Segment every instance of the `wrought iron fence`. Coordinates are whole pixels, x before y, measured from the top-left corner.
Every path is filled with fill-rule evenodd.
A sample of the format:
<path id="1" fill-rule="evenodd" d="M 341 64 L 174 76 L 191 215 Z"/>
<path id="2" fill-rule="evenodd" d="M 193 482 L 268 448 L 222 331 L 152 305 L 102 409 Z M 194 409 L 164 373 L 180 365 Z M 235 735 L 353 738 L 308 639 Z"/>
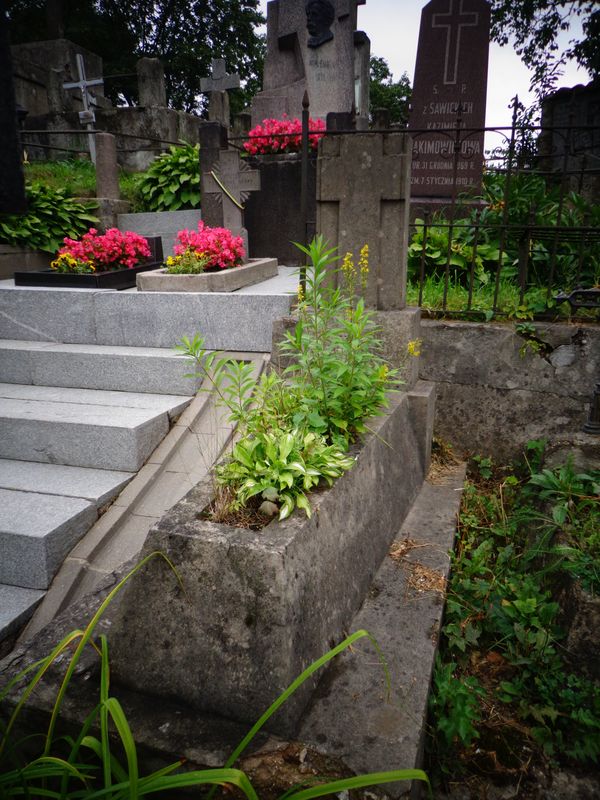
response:
<path id="1" fill-rule="evenodd" d="M 408 264 L 409 280 L 409 302 L 415 302 L 431 314 L 529 317 L 555 315 L 564 302 L 570 303 L 570 313 L 600 310 L 600 128 L 574 124 L 573 118 L 562 128 L 517 124 L 516 106 L 511 128 L 462 129 L 460 115 L 454 128 L 434 132 L 446 138 L 447 146 L 435 157 L 445 158 L 452 181 L 445 198 L 412 198 Z M 465 192 L 459 181 L 460 166 L 479 155 L 469 153 L 469 142 L 485 135 L 487 143 L 496 136 L 497 144 L 486 150 L 481 165 L 481 180 Z M 431 131 L 413 131 L 413 167 L 421 156 L 420 139 L 432 136 Z"/>

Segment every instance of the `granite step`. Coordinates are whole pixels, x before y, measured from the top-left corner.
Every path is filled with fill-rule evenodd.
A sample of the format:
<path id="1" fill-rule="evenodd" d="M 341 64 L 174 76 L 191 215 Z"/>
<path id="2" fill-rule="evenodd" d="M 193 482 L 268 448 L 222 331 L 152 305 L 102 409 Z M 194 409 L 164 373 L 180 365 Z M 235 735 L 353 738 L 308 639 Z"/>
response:
<path id="1" fill-rule="evenodd" d="M 46 589 L 68 553 L 97 519 L 100 512 L 133 477 L 131 473 L 90 469 L 2 459 L 0 466 L 0 583 L 38 590 Z"/>
<path id="2" fill-rule="evenodd" d="M 170 420 L 177 418 L 191 399 L 180 396 L 26 385 L 2 383 L 0 387 L 0 458 L 133 472 L 139 470 L 147 458 L 169 430 Z"/>
<path id="3" fill-rule="evenodd" d="M 109 346 L 0 339 L 0 380 L 7 383 L 68 387 L 143 393 L 153 393 L 191 396 L 198 389 L 197 382 L 185 377 L 189 370 L 189 362 L 177 355 L 174 350 L 166 348 Z"/>
<path id="4" fill-rule="evenodd" d="M 20 628 L 32 615 L 45 594 L 44 591 L 0 584 L 0 642 L 12 635 L 17 633 Z"/>

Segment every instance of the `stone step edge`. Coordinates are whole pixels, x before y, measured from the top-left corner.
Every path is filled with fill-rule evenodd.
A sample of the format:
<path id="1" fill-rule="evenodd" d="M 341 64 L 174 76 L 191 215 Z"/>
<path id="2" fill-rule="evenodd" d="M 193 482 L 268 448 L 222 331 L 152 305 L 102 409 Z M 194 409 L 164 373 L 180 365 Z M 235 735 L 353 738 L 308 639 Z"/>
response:
<path id="1" fill-rule="evenodd" d="M 332 663 L 323 677 L 303 717 L 295 738 L 341 758 L 357 774 L 395 769 L 423 768 L 424 729 L 427 717 L 429 691 L 445 604 L 445 591 L 450 571 L 450 553 L 453 547 L 466 470 L 464 462 L 447 469 L 443 483 L 437 470 L 431 471 L 380 567 L 365 601 L 348 632 L 364 629 L 375 637 L 386 661 L 391 677 L 391 691 L 388 696 L 384 669 L 372 644 L 366 639 L 359 640 Z M 408 786 L 404 783 L 386 784 L 386 793 L 393 797 L 405 796 Z"/>
<path id="2" fill-rule="evenodd" d="M 41 604 L 36 610 L 33 617 L 19 638 L 19 642 L 25 641 L 48 624 L 70 604 L 75 601 L 77 589 L 82 581 L 87 570 L 91 568 L 94 557 L 117 533 L 132 508 L 148 494 L 162 473 L 164 466 L 174 454 L 183 438 L 215 401 L 214 394 L 207 390 L 211 385 L 205 379 L 199 391 L 166 436 L 149 457 L 146 463 L 124 489 L 127 494 L 127 504 L 119 505 L 120 494 L 110 507 L 111 516 L 110 525 L 104 524 L 102 515 L 78 544 L 76 548 L 86 550 L 86 558 L 77 558 L 69 555 L 57 573 Z M 223 354 L 238 359 L 257 363 L 257 378 L 262 373 L 270 359 L 269 354 L 251 354 L 239 352 L 230 352 Z M 235 433 L 233 429 L 221 448 L 221 454 L 229 444 Z"/>

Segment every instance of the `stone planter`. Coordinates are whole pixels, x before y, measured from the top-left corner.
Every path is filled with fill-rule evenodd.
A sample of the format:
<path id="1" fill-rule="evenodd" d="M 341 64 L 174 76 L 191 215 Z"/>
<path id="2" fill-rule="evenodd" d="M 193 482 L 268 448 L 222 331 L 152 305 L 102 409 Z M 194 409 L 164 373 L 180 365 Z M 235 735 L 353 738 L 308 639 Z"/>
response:
<path id="1" fill-rule="evenodd" d="M 160 238 L 151 236 L 148 240 L 152 255 L 149 260 L 136 267 L 109 271 L 81 274 L 56 272 L 50 269 L 39 271 L 24 272 L 20 271 L 14 273 L 15 286 L 36 286 L 56 288 L 80 288 L 121 290 L 131 288 L 136 285 L 136 276 L 143 272 L 156 269 L 162 262 L 162 246 Z"/>
<path id="2" fill-rule="evenodd" d="M 168 274 L 165 268 L 140 274 L 137 278 L 137 285 L 138 291 L 151 292 L 231 292 L 246 286 L 258 283 L 272 277 L 276 277 L 278 273 L 277 259 L 262 258 L 264 259 L 252 259 L 247 263 L 235 268 L 197 274 Z"/>
<path id="3" fill-rule="evenodd" d="M 253 723 L 275 698 L 314 660 L 340 641 L 364 599 L 372 579 L 420 487 L 428 465 L 433 415 L 433 392 L 431 384 L 418 384 L 413 393 L 394 395 L 387 413 L 368 422 L 372 430 L 356 450 L 356 464 L 330 488 L 311 494 L 312 518 L 297 511 L 284 522 L 275 521 L 259 532 L 216 524 L 201 518 L 201 511 L 211 499 L 214 487 L 210 478 L 197 485 L 150 531 L 141 557 L 158 550 L 166 554 L 179 572 L 186 592 L 181 591 L 170 568 L 159 558 L 150 562 L 143 576 L 127 585 L 109 635 L 114 680 L 148 694 L 175 697 L 183 704 L 245 722 Z M 286 733 L 292 731 L 316 684 L 310 680 L 285 704 L 273 720 L 272 729 Z"/>

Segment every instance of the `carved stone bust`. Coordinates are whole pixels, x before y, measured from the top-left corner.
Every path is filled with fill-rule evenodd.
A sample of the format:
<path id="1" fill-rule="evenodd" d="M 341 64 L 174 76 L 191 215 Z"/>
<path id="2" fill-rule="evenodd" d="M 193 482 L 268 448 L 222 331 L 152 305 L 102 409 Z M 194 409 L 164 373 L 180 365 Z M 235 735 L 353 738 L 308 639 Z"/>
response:
<path id="1" fill-rule="evenodd" d="M 309 35 L 307 45 L 312 48 L 316 48 L 333 39 L 333 33 L 330 28 L 335 19 L 335 9 L 330 0 L 307 0 L 306 4 L 307 28 Z"/>

